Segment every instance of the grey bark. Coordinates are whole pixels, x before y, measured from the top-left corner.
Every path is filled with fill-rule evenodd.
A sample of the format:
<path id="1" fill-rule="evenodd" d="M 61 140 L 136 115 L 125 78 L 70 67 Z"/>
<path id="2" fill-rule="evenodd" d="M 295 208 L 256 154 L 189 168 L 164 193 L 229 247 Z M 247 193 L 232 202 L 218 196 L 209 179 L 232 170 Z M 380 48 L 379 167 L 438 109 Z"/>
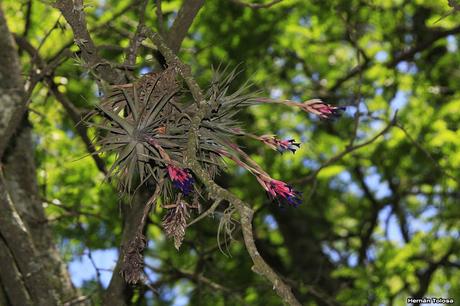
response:
<path id="1" fill-rule="evenodd" d="M 1 86 L 0 95 L 0 160 L 10 138 L 18 125 L 26 106 L 26 102 L 23 98 L 24 94 L 23 87 L 20 75 L 19 62 L 16 52 L 14 40 L 8 29 L 2 10 L 0 9 L 0 82 Z"/>
<path id="2" fill-rule="evenodd" d="M 0 235 L 0 259 L 2 263 L 0 267 L 0 301 L 6 305 L 34 305 L 43 306 L 61 305 L 63 301 L 72 298 L 75 294 L 67 273 L 52 240 L 38 192 L 31 136 L 31 130 L 24 118 L 24 114 L 27 105 L 21 75 L 20 65 L 13 37 L 9 31 L 1 8 L 0 10 L 0 83 L 0 154 L 1 158 L 0 171 Z"/>

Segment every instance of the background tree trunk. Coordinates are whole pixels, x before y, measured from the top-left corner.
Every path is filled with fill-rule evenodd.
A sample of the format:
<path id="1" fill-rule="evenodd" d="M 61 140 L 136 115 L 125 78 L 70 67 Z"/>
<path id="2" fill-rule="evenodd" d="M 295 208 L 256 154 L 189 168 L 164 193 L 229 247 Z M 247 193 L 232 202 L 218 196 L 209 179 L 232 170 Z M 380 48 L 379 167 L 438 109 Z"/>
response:
<path id="1" fill-rule="evenodd" d="M 76 293 L 72 286 L 69 276 L 53 242 L 38 192 L 31 133 L 25 113 L 26 104 L 19 61 L 13 38 L 8 29 L 3 13 L 0 8 L 0 62 L 0 146 L 1 165 L 0 172 L 0 235 L 0 300 L 0 305 L 61 305 L 66 301 L 72 299 Z"/>

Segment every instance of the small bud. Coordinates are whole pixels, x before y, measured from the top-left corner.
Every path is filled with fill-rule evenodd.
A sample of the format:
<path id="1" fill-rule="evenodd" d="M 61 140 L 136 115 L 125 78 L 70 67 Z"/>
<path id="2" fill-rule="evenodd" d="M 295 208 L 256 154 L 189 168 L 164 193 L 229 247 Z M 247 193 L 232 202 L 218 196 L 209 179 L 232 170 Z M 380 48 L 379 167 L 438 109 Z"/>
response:
<path id="1" fill-rule="evenodd" d="M 317 115 L 321 118 L 324 119 L 329 119 L 335 117 L 339 117 L 341 114 L 346 108 L 347 107 L 339 107 L 324 103 L 322 100 L 318 99 L 312 99 L 314 100 L 309 100 L 302 103 L 300 106 L 303 110 Z"/>
<path id="2" fill-rule="evenodd" d="M 259 137 L 259 140 L 263 142 L 267 145 L 273 149 L 278 151 L 278 152 L 282 153 L 286 151 L 290 151 L 294 154 L 299 147 L 300 149 L 300 143 L 296 143 L 294 139 L 282 140 L 278 139 L 276 136 L 264 135 Z"/>

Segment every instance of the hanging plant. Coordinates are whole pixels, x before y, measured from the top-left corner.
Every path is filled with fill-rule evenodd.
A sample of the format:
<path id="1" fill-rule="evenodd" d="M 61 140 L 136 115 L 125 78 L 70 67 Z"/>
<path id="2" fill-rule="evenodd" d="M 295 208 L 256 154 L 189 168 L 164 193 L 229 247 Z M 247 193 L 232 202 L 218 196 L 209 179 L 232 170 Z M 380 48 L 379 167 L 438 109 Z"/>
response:
<path id="1" fill-rule="evenodd" d="M 190 204 L 191 201 L 197 202 L 198 196 L 206 193 L 195 179 L 191 171 L 184 166 L 189 139 L 188 135 L 192 127 L 192 118 L 197 111 L 197 106 L 194 100 L 190 99 L 174 68 L 168 68 L 162 71 L 146 74 L 134 83 L 114 86 L 94 112 L 90 124 L 100 131 L 96 145 L 100 148 L 98 152 L 112 153 L 116 156 L 107 176 L 116 180 L 121 193 L 130 196 L 142 185 L 156 185 L 158 192 L 154 199 L 161 197 L 167 211 L 162 224 L 166 235 L 174 240 L 175 246 L 178 250 L 184 237 L 190 214 L 189 210 L 198 206 Z M 208 106 L 199 125 L 196 142 L 196 159 L 212 179 L 224 168 L 223 158 L 228 158 L 254 175 L 269 197 L 280 205 L 286 205 L 296 207 L 301 204 L 300 193 L 291 185 L 273 178 L 251 159 L 235 142 L 236 137 L 247 137 L 263 143 L 269 148 L 281 152 L 289 151 L 295 153 L 301 144 L 292 139 L 281 140 L 275 135 L 257 135 L 243 131 L 236 118 L 242 108 L 261 103 L 281 104 L 299 108 L 325 119 L 338 116 L 343 108 L 330 105 L 316 99 L 300 103 L 287 100 L 282 101 L 257 97 L 250 93 L 248 83 L 232 93 L 230 87 L 237 74 L 236 70 L 230 71 L 213 70 L 213 77 L 204 97 Z M 139 256 L 145 246 L 145 241 L 140 230 L 129 249 L 126 264 L 131 268 L 124 268 L 123 272 L 127 281 L 134 283 L 140 279 Z M 103 119 L 97 121 L 95 115 Z"/>

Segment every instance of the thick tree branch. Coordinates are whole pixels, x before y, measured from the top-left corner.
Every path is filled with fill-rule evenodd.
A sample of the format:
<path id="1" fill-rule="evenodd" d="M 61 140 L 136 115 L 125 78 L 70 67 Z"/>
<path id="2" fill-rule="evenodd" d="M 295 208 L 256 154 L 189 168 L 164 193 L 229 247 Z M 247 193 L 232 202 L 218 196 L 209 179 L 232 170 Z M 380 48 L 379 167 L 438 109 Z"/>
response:
<path id="1" fill-rule="evenodd" d="M 99 78 L 104 80 L 111 84 L 118 84 L 122 83 L 126 80 L 124 74 L 112 68 L 109 62 L 99 56 L 97 48 L 90 35 L 87 28 L 83 0 L 58 0 L 53 6 L 60 10 L 66 20 L 72 29 L 75 43 L 80 47 L 82 59 L 86 62 L 87 68 L 95 71 Z"/>
<path id="2" fill-rule="evenodd" d="M 187 34 L 190 27 L 199 11 L 204 4 L 206 0 L 184 0 L 183 4 L 179 11 L 177 16 L 168 32 L 167 37 L 167 44 L 174 53 L 178 53 L 178 52 L 183 41 Z"/>
<path id="3" fill-rule="evenodd" d="M 33 306 L 33 303 L 29 292 L 25 286 L 23 281 L 22 276 L 15 263 L 15 259 L 10 252 L 4 240 L 0 236 L 0 260 L 2 263 L 0 266 L 0 282 L 3 286 L 5 290 L 5 294 L 10 302 L 16 305 Z"/>

